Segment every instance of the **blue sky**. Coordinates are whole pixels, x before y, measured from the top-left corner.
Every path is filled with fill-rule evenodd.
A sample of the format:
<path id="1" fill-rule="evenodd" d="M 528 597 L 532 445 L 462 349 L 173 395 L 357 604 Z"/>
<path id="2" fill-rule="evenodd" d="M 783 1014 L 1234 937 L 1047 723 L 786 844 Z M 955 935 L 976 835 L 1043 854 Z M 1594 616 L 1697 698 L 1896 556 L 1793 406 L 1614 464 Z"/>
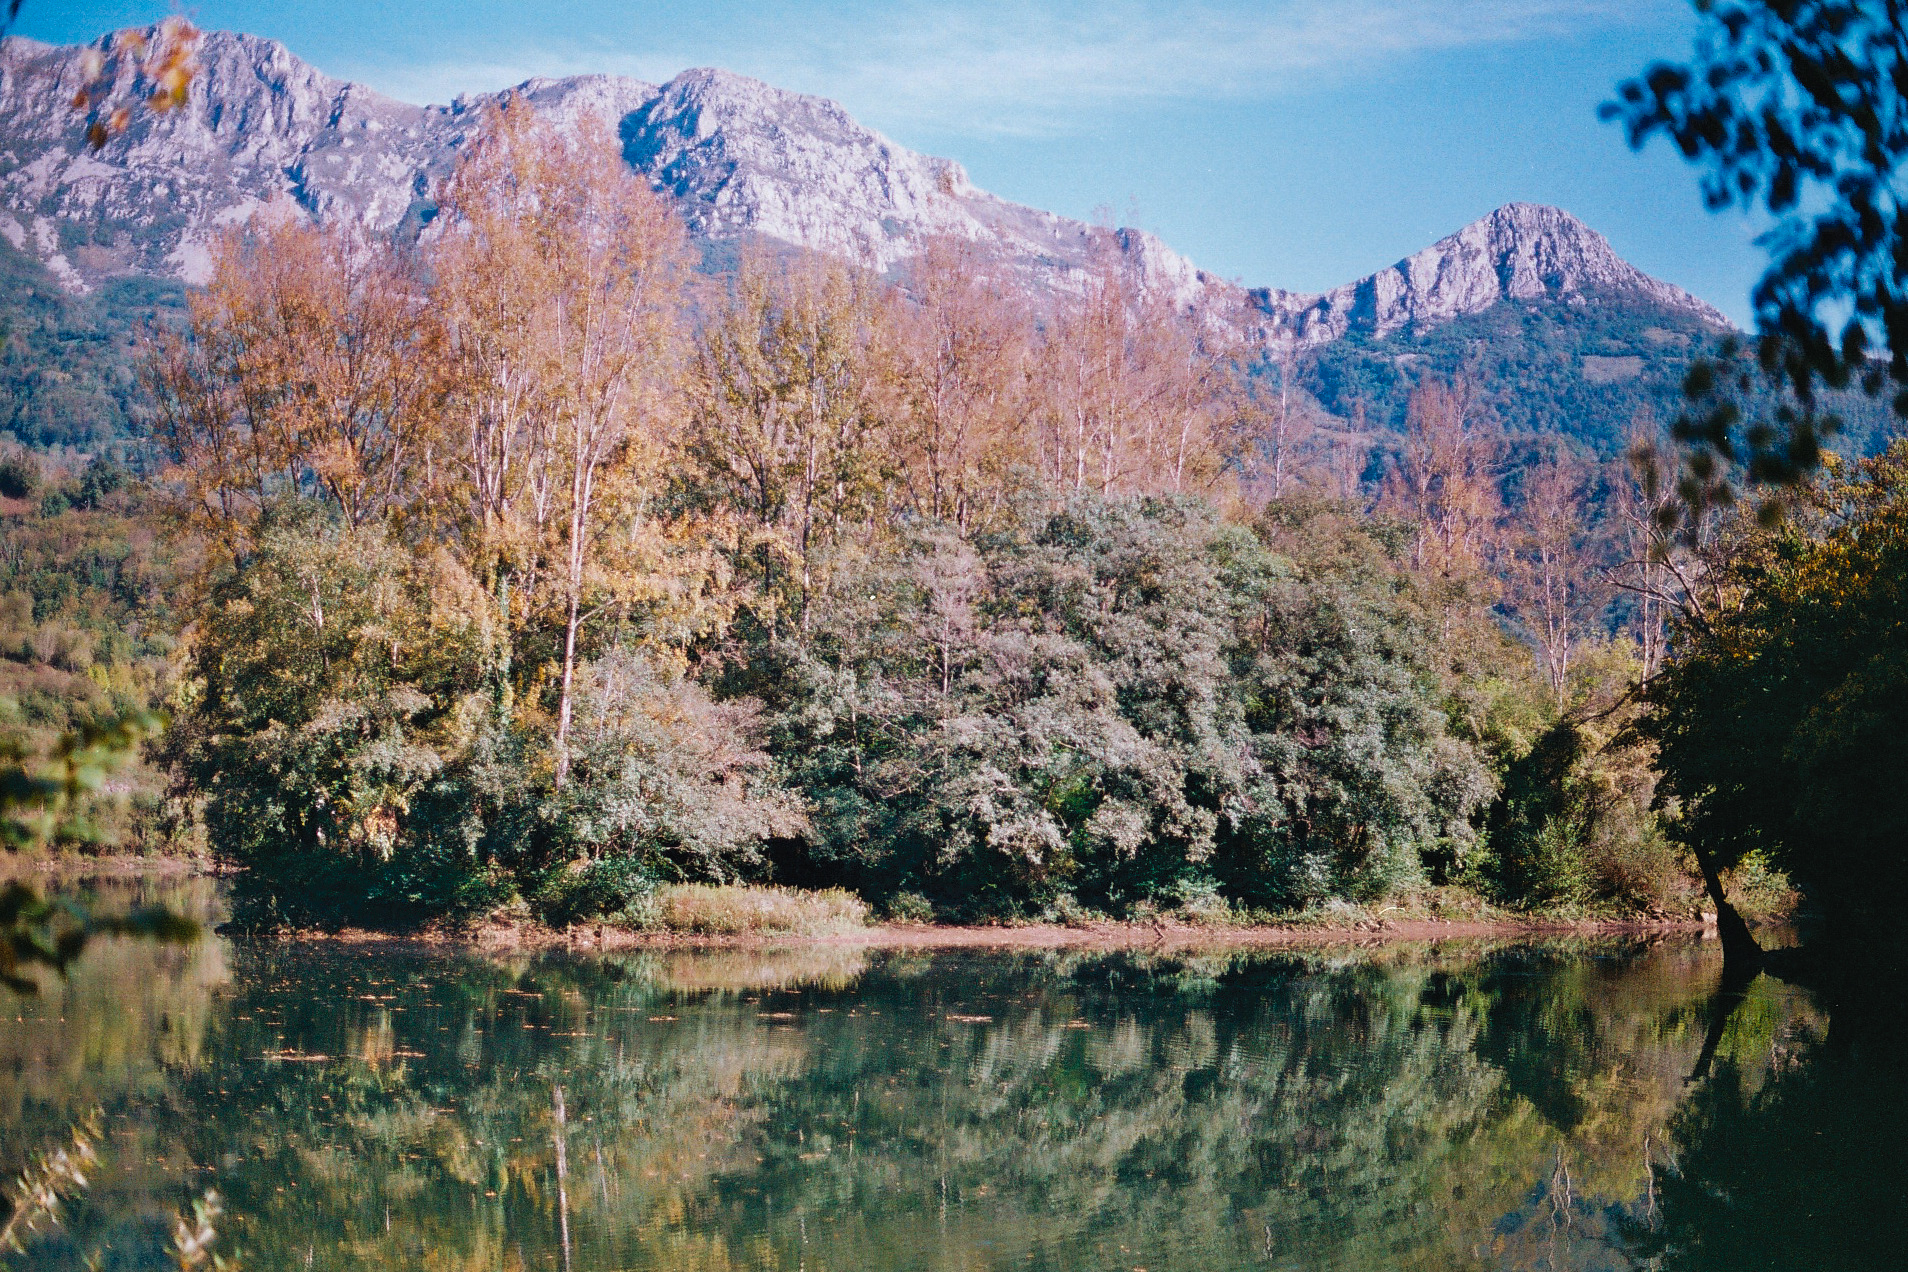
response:
<path id="1" fill-rule="evenodd" d="M 1117 220 L 1150 229 L 1205 268 L 1250 284 L 1317 290 L 1372 272 L 1509 200 L 1555 203 L 1583 217 L 1641 269 L 1684 286 L 1746 324 L 1748 291 L 1762 262 L 1747 218 L 1703 211 L 1692 172 L 1661 143 L 1639 156 L 1594 111 L 1619 82 L 1653 58 L 1686 56 L 1695 26 L 1686 0 L 1222 0 L 1182 5 L 1121 0 L 807 0 L 501 3 L 496 1 L 210 0 L 184 9 L 202 26 L 272 36 L 324 71 L 417 103 L 506 86 L 529 76 L 604 71 L 660 81 L 687 67 L 713 64 L 842 101 L 858 118 L 912 148 L 959 159 L 983 189 L 1079 218 L 1110 207 Z M 168 3 L 25 0 L 18 33 L 64 43 L 165 15 Z"/>

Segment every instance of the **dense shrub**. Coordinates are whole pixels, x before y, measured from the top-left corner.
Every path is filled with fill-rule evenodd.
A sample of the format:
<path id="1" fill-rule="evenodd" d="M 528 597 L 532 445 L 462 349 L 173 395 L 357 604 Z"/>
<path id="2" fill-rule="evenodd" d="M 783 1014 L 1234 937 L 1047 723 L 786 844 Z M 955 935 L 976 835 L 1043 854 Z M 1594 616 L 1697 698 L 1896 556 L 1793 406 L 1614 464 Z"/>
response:
<path id="1" fill-rule="evenodd" d="M 0 459 L 0 496 L 18 499 L 31 498 L 38 490 L 41 480 L 39 465 L 28 456 L 16 454 Z"/>
<path id="2" fill-rule="evenodd" d="M 85 509 L 96 509 L 110 497 L 125 489 L 131 477 L 124 467 L 111 458 L 102 456 L 91 461 L 82 473 L 72 496 L 73 505 Z"/>
<path id="3" fill-rule="evenodd" d="M 212 849 L 248 869 L 239 886 L 240 914 L 308 921 L 348 915 L 385 916 L 448 907 L 482 878 L 481 862 L 447 844 L 445 836 L 414 834 L 413 808 L 429 784 L 457 760 L 488 715 L 487 673 L 495 658 L 494 640 L 468 584 L 446 561 L 414 558 L 377 536 L 290 517 L 264 528 L 255 551 L 216 580 L 199 618 L 189 685 L 165 751 L 177 777 L 199 795 Z"/>
<path id="4" fill-rule="evenodd" d="M 727 683 L 770 700 L 772 750 L 814 806 L 814 827 L 794 874 L 845 882 L 876 898 L 918 893 L 957 913 L 1054 914 L 1078 906 L 1109 913 L 1221 891 L 1257 905 L 1294 906 L 1327 892 L 1379 896 L 1420 879 L 1420 854 L 1461 835 L 1485 784 L 1476 755 L 1447 735 L 1416 631 L 1387 596 L 1356 581 L 1311 576 L 1196 501 L 1079 498 L 1026 510 L 1015 528 L 967 541 L 943 527 L 911 528 L 893 551 L 842 564 L 801 639 L 761 640 L 739 651 Z"/>
<path id="5" fill-rule="evenodd" d="M 653 900 L 659 886 L 655 875 L 646 863 L 635 857 L 617 856 L 593 860 L 577 860 L 558 867 L 530 884 L 530 900 L 540 920 L 559 927 L 588 920 L 611 920 L 641 925 L 654 917 Z"/>
<path id="6" fill-rule="evenodd" d="M 763 848 L 771 838 L 799 835 L 807 827 L 801 802 L 775 784 L 768 772 L 769 758 L 757 743 L 759 705 L 749 701 L 716 702 L 677 665 L 626 650 L 613 650 L 586 668 L 578 700 L 569 783 L 550 801 L 547 855 L 561 860 L 618 856 L 642 861 L 655 879 L 725 880 L 759 871 Z"/>
<path id="7" fill-rule="evenodd" d="M 1471 864 L 1471 874 L 1495 900 L 1522 907 L 1567 907 L 1616 913 L 1664 911 L 1680 901 L 1688 873 L 1680 851 L 1669 840 L 1652 809 L 1656 780 L 1640 747 L 1612 736 L 1613 730 L 1562 719 L 1539 737 L 1529 751 L 1508 764 L 1500 796 L 1487 817 L 1486 847 Z"/>

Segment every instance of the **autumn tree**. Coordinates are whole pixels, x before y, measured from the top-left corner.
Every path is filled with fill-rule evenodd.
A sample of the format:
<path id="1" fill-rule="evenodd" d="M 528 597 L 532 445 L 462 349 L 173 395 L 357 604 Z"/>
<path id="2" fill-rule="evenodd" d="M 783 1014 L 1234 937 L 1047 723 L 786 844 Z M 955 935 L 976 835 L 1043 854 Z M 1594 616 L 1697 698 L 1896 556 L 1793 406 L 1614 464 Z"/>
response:
<path id="1" fill-rule="evenodd" d="M 1000 506 L 1019 469 L 1031 470 L 1035 456 L 1023 421 L 1031 400 L 1029 381 L 1032 333 L 1009 280 L 976 246 L 964 240 L 938 236 L 925 241 L 905 281 L 906 302 L 892 309 L 897 326 L 893 363 L 895 390 L 890 439 L 900 492 L 913 514 L 951 523 L 964 531 Z"/>
<path id="2" fill-rule="evenodd" d="M 1755 533 L 1755 516 L 1738 506 L 1711 504 L 1692 508 L 1678 491 L 1677 457 L 1651 427 L 1635 429 L 1624 463 L 1627 471 L 1617 487 L 1616 515 L 1620 524 L 1621 558 L 1612 569 L 1612 583 L 1635 599 L 1646 681 L 1662 670 L 1671 653 L 1666 628 L 1706 633 L 1742 603 L 1745 594 L 1742 581 L 1753 557 L 1766 549 L 1766 538 Z"/>
<path id="3" fill-rule="evenodd" d="M 883 376 L 880 370 L 890 303 L 867 273 L 844 261 L 812 254 L 781 262 L 761 251 L 748 252 L 704 323 L 691 365 L 684 479 L 691 501 L 731 510 L 753 532 L 757 564 L 771 628 L 780 593 L 792 588 L 798 622 L 804 622 L 823 550 L 844 529 L 865 524 L 880 504 L 890 476 L 876 440 L 883 421 Z"/>
<path id="4" fill-rule="evenodd" d="M 1267 370 L 1253 381 L 1243 401 L 1246 428 L 1250 431 L 1256 454 L 1255 473 L 1266 497 L 1277 500 L 1284 497 L 1296 482 L 1299 456 L 1312 424 L 1297 404 L 1292 389 L 1293 350 L 1282 346 L 1268 359 Z"/>
<path id="5" fill-rule="evenodd" d="M 1498 585 L 1493 572 L 1503 513 L 1497 470 L 1502 461 L 1503 439 L 1482 417 L 1466 380 L 1447 383 L 1428 376 L 1414 391 L 1408 403 L 1405 438 L 1381 493 L 1380 508 L 1412 527 L 1411 564 L 1427 582 L 1445 614 L 1443 634 L 1448 641 L 1460 611 L 1475 617 L 1496 599 Z"/>
<path id="6" fill-rule="evenodd" d="M 1633 425 L 1625 455 L 1612 471 L 1617 559 L 1609 571 L 1613 586 L 1632 597 L 1631 629 L 1637 642 L 1642 680 L 1646 685 L 1664 665 L 1668 647 L 1667 623 L 1674 607 L 1670 588 L 1680 574 L 1687 579 L 1685 546 L 1672 533 L 1675 493 L 1663 463 L 1657 431 L 1648 416 L 1640 416 Z"/>
<path id="7" fill-rule="evenodd" d="M 291 221 L 258 222 L 222 241 L 207 288 L 192 297 L 186 331 L 159 334 L 147 372 L 157 407 L 154 432 L 173 469 L 184 518 L 236 551 L 261 510 L 275 498 L 322 494 L 352 528 L 379 521 L 406 500 L 438 402 L 437 335 L 424 283 L 409 261 L 386 243 L 339 230 L 320 230 Z"/>
<path id="8" fill-rule="evenodd" d="M 1899 443 L 1889 452 L 1803 491 L 1804 506 L 1778 530 L 1753 532 L 1763 551 L 1742 553 L 1717 569 L 1730 575 L 1734 604 L 1678 626 L 1679 655 L 1650 686 L 1651 711 L 1637 727 L 1658 749 L 1667 789 L 1684 802 L 1683 834 L 1696 856 L 1712 896 L 1722 902 L 1718 871 L 1756 850 L 1789 872 L 1815 908 L 1824 945 L 1897 970 L 1907 961 L 1897 909 L 1904 879 L 1901 827 L 1908 808 L 1908 753 L 1903 726 L 1908 691 L 1908 449 Z M 1752 956 L 1755 948 L 1742 931 L 1737 947 Z M 1877 969 L 1872 962 L 1860 969 L 1866 985 Z"/>
<path id="9" fill-rule="evenodd" d="M 1565 707 L 1574 657 L 1604 599 L 1593 525 L 1587 511 L 1593 472 L 1566 456 L 1552 456 L 1530 467 L 1524 475 L 1524 496 L 1511 542 L 1510 605 L 1535 647 L 1542 672 L 1560 712 Z"/>
<path id="10" fill-rule="evenodd" d="M 1056 489 L 1089 490 L 1103 495 L 1146 491 L 1179 493 L 1210 489 L 1222 474 L 1217 441 L 1237 379 L 1228 351 L 1214 347 L 1218 328 L 1176 308 L 1172 297 L 1146 286 L 1109 231 L 1099 231 L 1080 294 L 1060 297 L 1045 329 L 1038 362 L 1041 474 Z"/>
<path id="11" fill-rule="evenodd" d="M 597 568 L 615 502 L 643 503 L 659 484 L 679 402 L 680 319 L 687 254 L 684 228 L 669 206 L 624 164 L 606 125 L 591 117 L 563 131 L 538 125 L 520 98 L 492 112 L 479 145 L 451 183 L 442 265 L 458 305 L 464 452 L 471 503 L 486 526 L 498 523 L 511 510 L 511 448 L 517 447 L 538 547 L 551 549 L 563 632 L 555 746 L 557 784 L 566 776 L 579 628 L 597 610 L 585 607 L 592 585 L 606 585 Z M 640 538 L 647 526 L 627 530 Z"/>

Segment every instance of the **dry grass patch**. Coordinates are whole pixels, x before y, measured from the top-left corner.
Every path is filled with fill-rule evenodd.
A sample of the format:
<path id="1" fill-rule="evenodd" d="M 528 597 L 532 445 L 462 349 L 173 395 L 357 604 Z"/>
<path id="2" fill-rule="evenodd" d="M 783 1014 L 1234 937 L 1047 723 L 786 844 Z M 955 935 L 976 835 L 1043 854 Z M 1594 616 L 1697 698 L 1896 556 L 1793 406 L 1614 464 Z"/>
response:
<path id="1" fill-rule="evenodd" d="M 858 896 L 839 888 L 814 891 L 762 886 L 683 884 L 664 887 L 656 896 L 657 926 L 670 931 L 708 935 L 780 934 L 815 936 L 845 934 L 868 926 L 869 908 Z"/>

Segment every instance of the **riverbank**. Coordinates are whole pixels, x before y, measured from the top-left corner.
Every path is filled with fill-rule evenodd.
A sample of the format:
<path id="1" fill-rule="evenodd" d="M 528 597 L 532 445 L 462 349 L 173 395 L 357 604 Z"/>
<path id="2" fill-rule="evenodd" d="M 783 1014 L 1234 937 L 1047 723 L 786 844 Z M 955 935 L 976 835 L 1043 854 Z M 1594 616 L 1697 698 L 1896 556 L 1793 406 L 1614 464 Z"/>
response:
<path id="1" fill-rule="evenodd" d="M 109 854 L 94 855 L 77 853 L 45 855 L 0 851 L 0 882 L 16 880 L 72 884 L 109 880 L 176 879 L 219 876 L 231 873 L 209 858 L 188 856 Z"/>
<path id="2" fill-rule="evenodd" d="M 1249 922 L 1168 915 L 1145 921 L 1011 922 L 864 921 L 843 910 L 842 894 L 751 888 L 683 890 L 731 894 L 729 902 L 779 898 L 781 906 L 815 904 L 816 920 L 780 929 L 696 930 L 680 925 L 630 926 L 598 921 L 558 927 L 539 922 L 519 910 L 501 911 L 474 922 L 435 921 L 408 928 L 301 928 L 269 933 L 231 933 L 244 939 L 322 942 L 356 946 L 401 945 L 493 951 L 604 951 L 829 947 L 905 950 L 1132 950 L 1308 947 L 1581 936 L 1700 934 L 1714 927 L 1710 915 L 1635 916 L 1528 914 L 1504 910 L 1459 889 L 1440 889 L 1402 905 L 1363 907 L 1348 905 Z M 63 887 L 145 880 L 179 880 L 223 874 L 208 858 L 63 855 L 39 858 L 0 854 L 0 878 L 33 879 Z M 852 900 L 853 911 L 865 916 L 866 906 Z"/>
<path id="3" fill-rule="evenodd" d="M 349 927 L 333 931 L 287 932 L 267 939 L 326 941 L 350 945 L 404 944 L 473 949 L 487 952 L 559 950 L 605 952 L 632 950 L 758 949 L 801 947 L 863 948 L 873 950 L 1150 950 L 1309 947 L 1535 937 L 1699 934 L 1713 929 L 1701 920 L 1562 920 L 1546 919 L 1448 920 L 1415 918 L 1407 920 L 1222 926 L 1179 922 L 1052 924 L 947 924 L 876 922 L 855 930 L 820 933 L 709 934 L 621 928 L 603 923 L 558 929 L 532 923 L 493 921 L 465 926 L 438 925 L 400 932 Z"/>

